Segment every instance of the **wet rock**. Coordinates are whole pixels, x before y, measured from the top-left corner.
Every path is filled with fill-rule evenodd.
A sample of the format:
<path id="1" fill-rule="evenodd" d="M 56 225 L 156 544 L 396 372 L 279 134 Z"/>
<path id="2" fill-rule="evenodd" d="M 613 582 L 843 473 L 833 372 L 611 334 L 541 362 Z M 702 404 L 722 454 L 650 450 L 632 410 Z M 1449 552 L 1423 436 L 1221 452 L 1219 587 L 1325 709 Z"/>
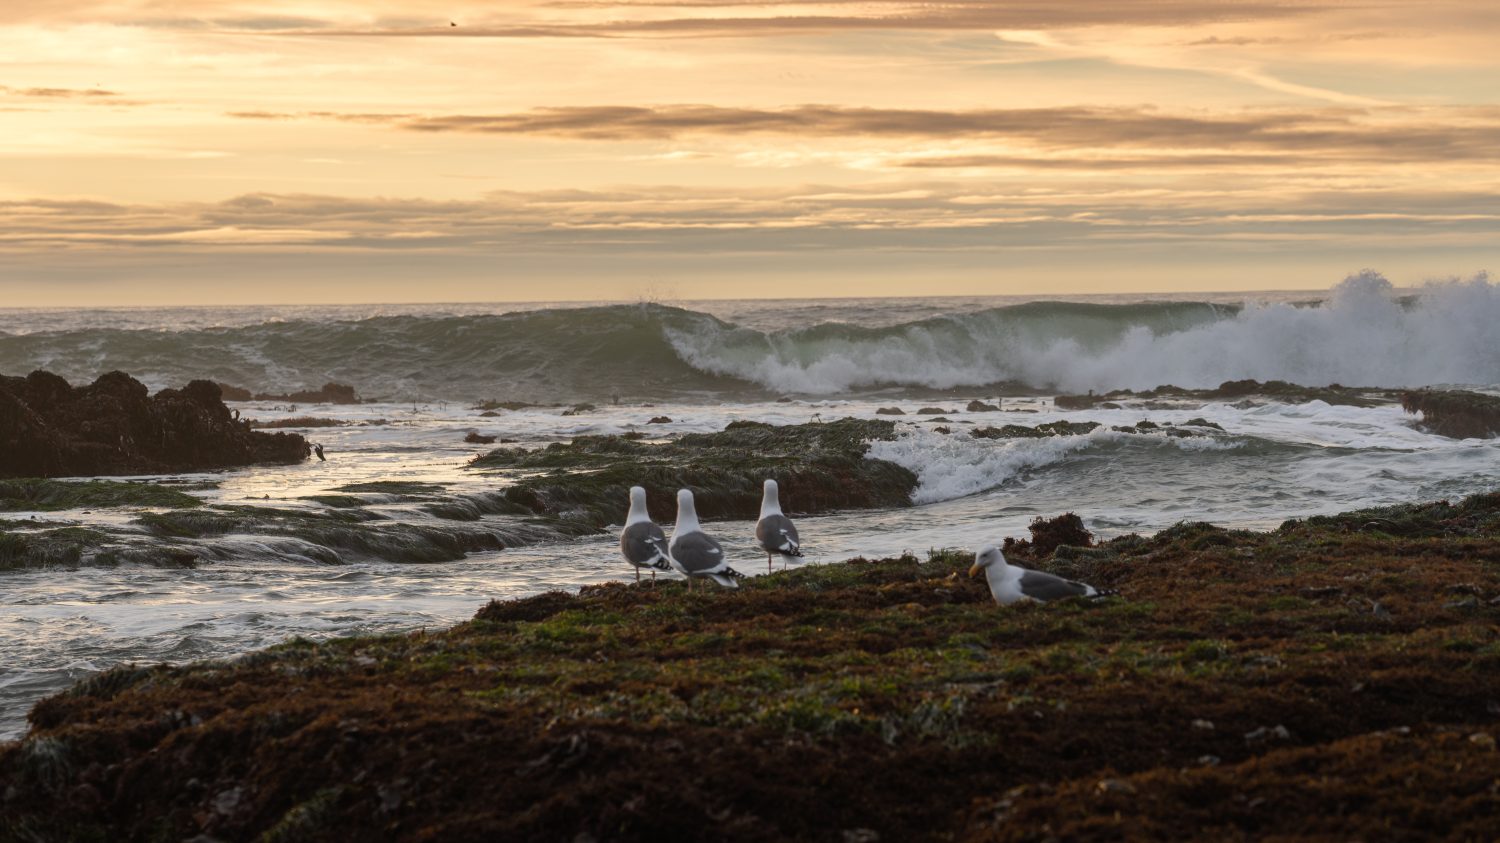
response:
<path id="1" fill-rule="evenodd" d="M 925 407 L 917 410 L 916 415 L 942 415 L 955 412 L 951 410 L 947 410 L 937 407 Z"/>
<path id="2" fill-rule="evenodd" d="M 666 442 L 648 443 L 621 436 L 579 436 L 569 443 L 555 443 L 539 450 L 499 449 L 474 460 L 473 467 L 527 472 L 503 492 L 510 501 L 534 514 L 575 518 L 598 527 L 619 522 L 632 485 L 646 487 L 650 512 L 662 524 L 674 519 L 676 490 L 685 486 L 694 490 L 699 514 L 703 518 L 752 518 L 758 515 L 764 479 L 773 478 L 780 482 L 782 502 L 791 514 L 846 509 L 908 506 L 918 480 L 910 470 L 887 461 L 865 458 L 871 441 L 896 437 L 894 421 L 850 419 L 778 427 L 757 422 L 732 422 L 720 433 L 686 434 Z"/>
<path id="3" fill-rule="evenodd" d="M 1404 392 L 1401 396 L 1401 405 L 1406 412 L 1421 415 L 1419 428 L 1440 435 L 1456 439 L 1493 437 L 1500 434 L 1500 397 L 1462 390 L 1424 390 Z"/>
<path id="4" fill-rule="evenodd" d="M 103 375 L 91 385 L 75 388 L 56 375 L 38 370 L 25 378 L 0 377 L 0 476 L 53 477 L 167 473 L 233 467 L 262 462 L 294 463 L 308 457 L 309 447 L 303 436 L 287 433 L 268 434 L 253 431 L 224 405 L 219 385 L 207 380 L 194 381 L 181 389 L 166 389 L 151 397 L 143 384 L 121 371 Z"/>
<path id="5" fill-rule="evenodd" d="M 1060 546 L 1067 545 L 1070 549 L 1066 558 L 1080 558 L 1082 550 L 1093 548 L 1093 534 L 1086 529 L 1080 516 L 1075 513 L 1069 512 L 1049 519 L 1038 516 L 1029 524 L 1030 540 L 1007 537 L 1002 548 L 1003 553 L 1036 558 L 1044 558 L 1053 554 Z"/>
<path id="6" fill-rule="evenodd" d="M 1059 395 L 1055 397 L 1053 402 L 1058 410 L 1069 410 L 1090 409 L 1103 401 L 1102 396 L 1089 395 Z"/>
<path id="7" fill-rule="evenodd" d="M 966 407 L 966 412 L 974 413 L 979 412 L 994 412 L 1002 410 L 999 406 L 993 405 L 977 400 L 972 400 Z"/>
<path id="8" fill-rule="evenodd" d="M 464 438 L 465 442 L 471 444 L 492 444 L 496 441 L 497 437 L 493 435 L 484 435 L 474 431 L 470 431 Z"/>
<path id="9" fill-rule="evenodd" d="M 673 421 L 670 417 L 662 415 L 663 416 L 656 416 L 650 419 L 646 424 L 671 424 Z"/>
<path id="10" fill-rule="evenodd" d="M 1043 438 L 1051 436 L 1082 435 L 1089 433 L 1102 426 L 1095 422 L 1077 422 L 1057 421 L 1030 427 L 1022 425 L 1009 424 L 999 427 L 976 428 L 969 434 L 975 438 L 997 439 L 1018 438 Z"/>
<path id="11" fill-rule="evenodd" d="M 880 408 L 875 411 L 877 415 L 902 416 L 907 415 L 901 408 L 894 406 L 890 407 L 884 407 Z"/>
<path id="12" fill-rule="evenodd" d="M 574 405 L 563 412 L 562 416 L 575 416 L 584 414 L 595 411 L 598 408 L 594 405 L 589 403 L 582 403 Z"/>

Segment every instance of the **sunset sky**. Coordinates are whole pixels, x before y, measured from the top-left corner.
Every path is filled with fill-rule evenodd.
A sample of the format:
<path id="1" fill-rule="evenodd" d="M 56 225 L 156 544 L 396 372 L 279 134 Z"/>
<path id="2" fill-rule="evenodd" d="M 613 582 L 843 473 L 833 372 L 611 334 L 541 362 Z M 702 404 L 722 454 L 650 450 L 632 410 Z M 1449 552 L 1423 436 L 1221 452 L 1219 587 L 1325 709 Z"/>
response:
<path id="1" fill-rule="evenodd" d="M 5 0 L 0 5 L 0 305 L 521 300 L 1091 292 L 1324 288 L 1367 266 L 1403 285 L 1500 266 L 1500 3 L 1121 0 L 1110 2 L 754 2 L 750 0 L 505 2 L 384 0 Z"/>

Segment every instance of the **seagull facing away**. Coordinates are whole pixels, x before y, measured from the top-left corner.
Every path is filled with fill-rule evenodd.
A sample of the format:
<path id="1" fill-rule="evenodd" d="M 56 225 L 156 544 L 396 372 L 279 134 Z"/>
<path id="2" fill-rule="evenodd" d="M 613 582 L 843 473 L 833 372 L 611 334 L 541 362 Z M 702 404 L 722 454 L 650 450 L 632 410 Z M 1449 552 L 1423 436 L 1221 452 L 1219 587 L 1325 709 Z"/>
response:
<path id="1" fill-rule="evenodd" d="M 738 588 L 736 580 L 744 576 L 727 565 L 722 547 L 717 541 L 702 531 L 696 512 L 693 493 L 686 488 L 678 491 L 678 506 L 676 524 L 668 547 L 670 559 L 674 568 L 688 577 L 691 590 L 694 578 L 707 577 L 724 587 Z"/>
<path id="2" fill-rule="evenodd" d="M 654 584 L 657 571 L 671 571 L 671 566 L 666 537 L 662 529 L 652 521 L 647 510 L 646 493 L 643 487 L 635 486 L 630 489 L 630 504 L 629 513 L 620 537 L 621 554 L 635 567 L 636 583 L 640 582 L 641 568 L 650 568 Z"/>
<path id="3" fill-rule="evenodd" d="M 996 602 L 1003 605 L 1026 601 L 1044 602 L 1071 597 L 1095 599 L 1118 594 L 1114 591 L 1101 591 L 1089 585 L 1061 578 L 1051 574 L 1031 570 L 1009 564 L 998 547 L 988 545 L 977 551 L 974 563 L 969 570 L 971 578 L 983 570 L 991 592 Z"/>
<path id="4" fill-rule="evenodd" d="M 759 521 L 756 526 L 756 537 L 759 544 L 768 554 L 768 574 L 772 569 L 772 560 L 775 555 L 781 555 L 785 566 L 788 557 L 803 557 L 797 530 L 792 521 L 782 513 L 779 503 L 779 491 L 777 482 L 768 478 L 764 483 L 764 489 Z"/>

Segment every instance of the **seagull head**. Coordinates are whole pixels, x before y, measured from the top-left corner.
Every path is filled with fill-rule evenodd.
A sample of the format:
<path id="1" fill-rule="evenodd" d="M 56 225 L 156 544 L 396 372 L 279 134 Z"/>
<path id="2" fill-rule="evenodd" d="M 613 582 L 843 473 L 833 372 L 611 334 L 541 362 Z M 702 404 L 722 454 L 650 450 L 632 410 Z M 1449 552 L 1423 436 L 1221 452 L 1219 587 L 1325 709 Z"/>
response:
<path id="1" fill-rule="evenodd" d="M 646 491 L 643 487 L 637 486 L 632 486 L 629 491 L 629 498 L 631 509 L 639 508 L 644 512 L 646 505 Z"/>
<path id="2" fill-rule="evenodd" d="M 1005 565 L 1005 560 L 1000 549 L 993 545 L 987 545 L 977 550 L 975 556 L 975 561 L 968 571 L 971 578 L 977 576 L 980 571 L 996 564 Z"/>
<path id="3" fill-rule="evenodd" d="M 684 488 L 679 490 L 677 498 L 678 509 L 677 524 L 680 529 L 697 530 L 699 525 L 696 510 L 694 496 L 691 490 Z"/>

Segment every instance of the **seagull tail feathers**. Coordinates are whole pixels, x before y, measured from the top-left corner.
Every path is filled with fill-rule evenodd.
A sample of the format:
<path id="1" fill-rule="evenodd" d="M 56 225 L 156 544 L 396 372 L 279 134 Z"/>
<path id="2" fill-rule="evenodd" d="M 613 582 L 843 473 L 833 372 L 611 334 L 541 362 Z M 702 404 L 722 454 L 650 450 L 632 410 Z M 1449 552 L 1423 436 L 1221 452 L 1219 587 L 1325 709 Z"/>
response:
<path id="1" fill-rule="evenodd" d="M 1087 599 L 1092 600 L 1100 600 L 1112 597 L 1123 597 L 1122 592 L 1116 589 L 1095 589 L 1094 593 L 1087 595 Z"/>
<path id="2" fill-rule="evenodd" d="M 715 581 L 718 585 L 729 588 L 739 588 L 738 579 L 743 579 L 744 575 L 738 573 L 731 569 L 723 573 L 708 574 L 708 577 Z"/>

